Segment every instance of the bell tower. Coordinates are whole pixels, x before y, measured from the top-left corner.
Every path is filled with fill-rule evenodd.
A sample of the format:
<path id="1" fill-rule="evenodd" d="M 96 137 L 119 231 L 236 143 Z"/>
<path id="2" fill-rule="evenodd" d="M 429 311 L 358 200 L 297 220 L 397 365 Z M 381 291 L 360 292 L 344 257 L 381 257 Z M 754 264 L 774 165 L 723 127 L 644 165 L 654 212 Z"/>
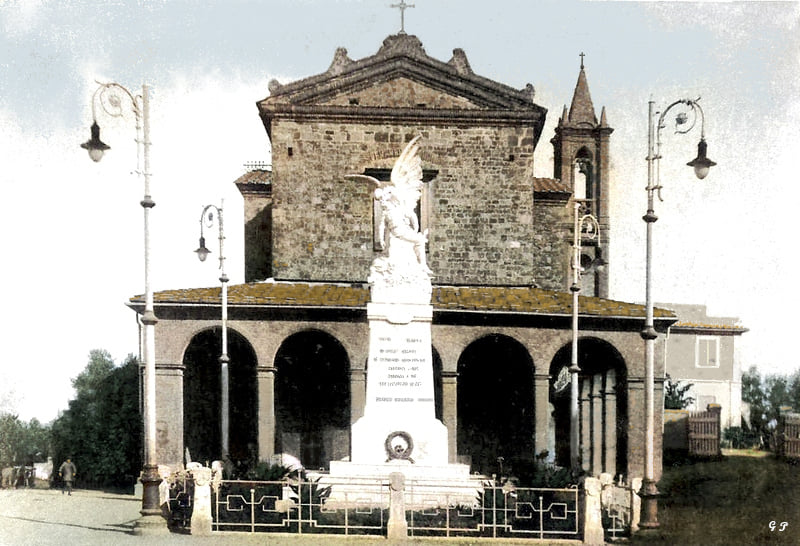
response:
<path id="1" fill-rule="evenodd" d="M 586 199 L 587 211 L 596 217 L 600 227 L 599 240 L 583 240 L 582 245 L 581 265 L 584 269 L 582 279 L 582 295 L 608 297 L 608 263 L 609 234 L 609 202 L 610 188 L 609 173 L 610 169 L 609 140 L 613 130 L 607 123 L 605 107 L 601 110 L 600 122 L 598 122 L 589 90 L 584 64 L 584 54 L 580 53 L 580 70 L 569 110 L 565 105 L 555 131 L 555 135 L 551 141 L 554 147 L 554 177 L 572 190 L 573 198 Z"/>

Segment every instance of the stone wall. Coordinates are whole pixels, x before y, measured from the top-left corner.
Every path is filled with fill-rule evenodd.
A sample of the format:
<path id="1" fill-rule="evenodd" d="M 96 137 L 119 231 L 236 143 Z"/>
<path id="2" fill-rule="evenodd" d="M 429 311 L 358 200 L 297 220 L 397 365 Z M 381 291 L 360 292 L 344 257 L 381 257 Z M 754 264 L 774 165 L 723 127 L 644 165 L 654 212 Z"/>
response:
<path id="1" fill-rule="evenodd" d="M 534 212 L 534 224 L 536 228 L 533 233 L 535 250 L 532 259 L 535 276 L 535 282 L 537 287 L 553 290 L 563 290 L 571 281 L 570 261 L 572 233 L 571 212 L 566 201 L 550 200 L 538 200 Z"/>
<path id="2" fill-rule="evenodd" d="M 346 180 L 344 175 L 363 172 L 369 168 L 390 168 L 408 140 L 422 134 L 421 153 L 423 168 L 439 172 L 431 187 L 429 263 L 436 275 L 435 284 L 526 285 L 536 281 L 531 257 L 540 254 L 533 231 L 539 233 L 538 243 L 548 247 L 542 236 L 553 230 L 551 225 L 535 226 L 531 178 L 534 144 L 533 128 L 521 126 L 468 126 L 350 123 L 309 121 L 273 120 L 273 276 L 278 279 L 293 279 L 362 282 L 367 278 L 369 267 L 375 257 L 373 246 L 372 186 L 367 182 Z M 549 215 L 541 215 L 542 222 L 550 222 Z"/>

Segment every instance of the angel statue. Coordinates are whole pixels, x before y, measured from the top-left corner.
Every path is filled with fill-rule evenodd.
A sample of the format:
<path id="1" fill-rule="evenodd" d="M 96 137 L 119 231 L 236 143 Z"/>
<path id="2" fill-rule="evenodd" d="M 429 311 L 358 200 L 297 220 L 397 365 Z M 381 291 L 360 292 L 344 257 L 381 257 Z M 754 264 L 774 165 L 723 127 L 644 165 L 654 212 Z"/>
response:
<path id="1" fill-rule="evenodd" d="M 384 241 L 385 255 L 379 257 L 373 262 L 370 278 L 391 278 L 397 281 L 415 282 L 423 278 L 428 281 L 433 272 L 427 266 L 425 247 L 427 240 L 428 230 L 421 232 L 415 209 L 420 198 L 422 187 L 422 171 L 418 140 L 422 137 L 417 136 L 408 143 L 396 161 L 392 169 L 389 182 L 382 182 L 373 177 L 360 174 L 347 175 L 345 178 L 367 180 L 377 185 L 373 197 L 380 203 L 382 214 L 382 222 L 378 227 L 379 240 Z"/>

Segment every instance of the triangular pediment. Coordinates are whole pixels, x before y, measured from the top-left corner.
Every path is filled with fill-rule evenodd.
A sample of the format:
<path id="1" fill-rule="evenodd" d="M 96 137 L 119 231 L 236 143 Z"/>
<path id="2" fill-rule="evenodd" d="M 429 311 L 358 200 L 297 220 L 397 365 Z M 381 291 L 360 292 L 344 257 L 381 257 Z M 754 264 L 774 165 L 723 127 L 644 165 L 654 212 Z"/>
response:
<path id="1" fill-rule="evenodd" d="M 545 110 L 533 103 L 533 87 L 529 85 L 519 90 L 474 74 L 463 51 L 455 49 L 451 61 L 443 62 L 428 56 L 415 36 L 400 34 L 388 37 L 375 55 L 358 60 L 351 60 L 343 48 L 338 49 L 328 70 L 321 74 L 286 84 L 270 81 L 270 96 L 258 104 L 263 113 L 273 105 L 320 106 L 354 106 L 408 108 L 472 109 L 534 111 Z"/>

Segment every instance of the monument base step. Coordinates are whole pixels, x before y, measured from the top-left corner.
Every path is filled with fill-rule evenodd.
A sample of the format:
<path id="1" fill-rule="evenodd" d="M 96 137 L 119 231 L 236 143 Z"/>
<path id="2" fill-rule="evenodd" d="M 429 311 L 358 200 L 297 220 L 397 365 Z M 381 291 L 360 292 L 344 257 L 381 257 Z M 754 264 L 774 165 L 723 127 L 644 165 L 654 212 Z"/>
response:
<path id="1" fill-rule="evenodd" d="M 403 473 L 405 480 L 405 490 L 404 497 L 406 508 L 414 510 L 422 510 L 458 506 L 474 506 L 478 504 L 486 477 L 479 475 L 469 475 L 469 465 L 454 464 L 431 466 L 416 465 L 408 462 L 395 460 L 382 464 L 363 464 L 341 461 L 330 461 L 330 473 L 316 475 L 309 472 L 309 477 L 313 479 L 319 478 L 319 486 L 324 487 L 331 486 L 331 492 L 324 504 L 331 509 L 349 507 L 358 509 L 387 508 L 389 504 L 389 475 L 395 472 Z"/>

